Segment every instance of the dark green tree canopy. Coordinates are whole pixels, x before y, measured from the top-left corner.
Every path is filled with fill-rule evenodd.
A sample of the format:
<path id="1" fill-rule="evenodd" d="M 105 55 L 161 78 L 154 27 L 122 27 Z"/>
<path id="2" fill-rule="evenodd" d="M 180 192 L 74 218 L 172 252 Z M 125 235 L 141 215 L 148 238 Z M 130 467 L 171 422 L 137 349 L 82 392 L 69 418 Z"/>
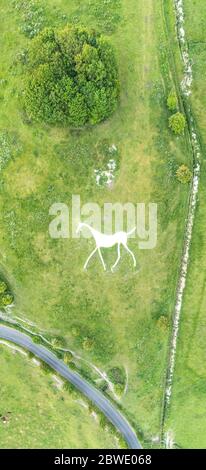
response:
<path id="1" fill-rule="evenodd" d="M 46 29 L 33 39 L 29 50 L 24 98 L 27 113 L 35 120 L 39 120 L 52 124 L 68 124 L 75 127 L 83 126 L 87 124 L 94 125 L 104 120 L 114 112 L 118 101 L 119 91 L 118 69 L 113 49 L 110 43 L 95 31 L 89 31 L 83 28 L 68 26 L 62 30 Z"/>

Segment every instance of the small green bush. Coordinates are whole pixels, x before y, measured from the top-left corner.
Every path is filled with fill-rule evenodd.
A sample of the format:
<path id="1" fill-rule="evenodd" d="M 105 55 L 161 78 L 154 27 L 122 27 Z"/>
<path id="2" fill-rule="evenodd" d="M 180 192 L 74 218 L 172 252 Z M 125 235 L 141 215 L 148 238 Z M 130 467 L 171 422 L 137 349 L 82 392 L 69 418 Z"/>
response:
<path id="1" fill-rule="evenodd" d="M 174 114 L 169 118 L 169 126 L 176 135 L 179 135 L 183 133 L 185 128 L 186 122 L 185 116 L 182 113 L 178 112 Z"/>
<path id="2" fill-rule="evenodd" d="M 190 169 L 185 165 L 183 163 L 178 169 L 176 173 L 177 178 L 179 182 L 185 184 L 190 182 L 192 178 L 192 173 Z"/>
<path id="3" fill-rule="evenodd" d="M 168 317 L 167 317 L 163 315 L 161 315 L 158 320 L 157 323 L 159 329 L 164 333 L 166 333 L 167 332 L 169 328 L 169 324 Z"/>
<path id="4" fill-rule="evenodd" d="M 73 370 L 77 370 L 77 367 L 75 363 L 76 362 L 70 361 L 69 366 L 69 368 Z"/>
<path id="5" fill-rule="evenodd" d="M 36 336 L 32 336 L 32 341 L 37 344 L 41 344 L 42 343 L 42 339 L 37 335 Z"/>
<path id="6" fill-rule="evenodd" d="M 91 351 L 93 348 L 94 344 L 94 340 L 92 338 L 88 338 L 88 337 L 84 339 L 83 344 L 83 349 L 87 351 Z"/>
<path id="7" fill-rule="evenodd" d="M 117 65 L 112 45 L 98 33 L 79 27 L 68 26 L 63 29 L 46 28 L 32 40 L 28 55 L 27 72 L 25 81 L 24 100 L 26 110 L 30 118 L 50 124 L 67 125 L 74 127 L 81 127 L 87 124 L 94 125 L 108 118 L 116 108 L 119 95 L 119 86 Z"/>
<path id="8" fill-rule="evenodd" d="M 56 349 L 60 349 L 65 347 L 66 346 L 66 342 L 64 338 L 60 336 L 52 337 L 50 341 L 53 348 Z"/>
<path id="9" fill-rule="evenodd" d="M 125 372 L 123 368 L 117 366 L 112 368 L 108 371 L 108 375 L 110 379 L 115 384 L 119 384 L 124 385 L 126 380 Z"/>
<path id="10" fill-rule="evenodd" d="M 177 110 L 178 106 L 178 102 L 176 94 L 174 91 L 171 91 L 167 99 L 167 104 L 168 108 L 170 111 L 174 111 Z"/>
<path id="11" fill-rule="evenodd" d="M 14 296 L 9 292 L 9 288 L 7 284 L 4 280 L 0 279 L 0 308 L 3 308 L 13 304 L 14 300 Z"/>
<path id="12" fill-rule="evenodd" d="M 4 281 L 0 281 L 0 294 L 4 293 L 7 289 L 7 286 L 5 282 Z"/>
<path id="13" fill-rule="evenodd" d="M 1 301 L 3 306 L 8 306 L 12 304 L 14 300 L 14 299 L 13 295 L 9 293 L 6 293 L 1 296 Z"/>
<path id="14" fill-rule="evenodd" d="M 68 364 L 73 360 L 73 354 L 69 351 L 68 351 L 64 353 L 64 357 L 63 358 L 65 363 Z"/>
<path id="15" fill-rule="evenodd" d="M 125 387 L 123 384 L 117 383 L 119 384 L 115 384 L 115 393 L 120 396 L 123 394 Z"/>

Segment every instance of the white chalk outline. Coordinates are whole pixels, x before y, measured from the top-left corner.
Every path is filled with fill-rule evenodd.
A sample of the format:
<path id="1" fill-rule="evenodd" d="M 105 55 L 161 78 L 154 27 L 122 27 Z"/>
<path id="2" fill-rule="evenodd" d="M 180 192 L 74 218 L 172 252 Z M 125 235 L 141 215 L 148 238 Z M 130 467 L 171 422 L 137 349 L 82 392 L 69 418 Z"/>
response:
<path id="1" fill-rule="evenodd" d="M 134 267 L 136 267 L 136 259 L 133 253 L 129 248 L 127 244 L 128 240 L 128 237 L 134 233 L 137 227 L 134 227 L 131 231 L 127 232 L 121 231 L 115 233 L 111 235 L 104 234 L 96 230 L 88 224 L 80 222 L 77 228 L 77 233 L 80 233 L 83 227 L 86 227 L 91 233 L 95 241 L 96 245 L 95 249 L 92 252 L 87 259 L 84 265 L 84 270 L 86 270 L 89 262 L 93 256 L 98 250 L 98 253 L 104 269 L 106 272 L 106 266 L 101 253 L 101 248 L 109 248 L 117 245 L 117 249 L 118 255 L 116 260 L 114 264 L 111 268 L 112 273 L 119 262 L 121 257 L 120 247 L 123 246 L 127 252 L 132 256 L 133 262 Z"/>

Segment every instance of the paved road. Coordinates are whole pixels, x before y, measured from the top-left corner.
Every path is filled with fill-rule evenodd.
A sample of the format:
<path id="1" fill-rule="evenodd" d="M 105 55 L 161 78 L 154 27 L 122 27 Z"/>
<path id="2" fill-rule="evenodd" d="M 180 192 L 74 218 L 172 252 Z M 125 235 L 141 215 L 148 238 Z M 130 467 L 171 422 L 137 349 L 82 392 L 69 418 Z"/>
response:
<path id="1" fill-rule="evenodd" d="M 130 449 L 140 449 L 142 448 L 135 433 L 128 422 L 109 400 L 99 391 L 78 374 L 72 370 L 67 366 L 50 351 L 43 346 L 34 343 L 30 337 L 15 329 L 0 325 L 0 337 L 6 340 L 8 340 L 28 350 L 33 353 L 50 366 L 62 376 L 70 382 L 97 406 L 119 431 L 125 439 Z"/>

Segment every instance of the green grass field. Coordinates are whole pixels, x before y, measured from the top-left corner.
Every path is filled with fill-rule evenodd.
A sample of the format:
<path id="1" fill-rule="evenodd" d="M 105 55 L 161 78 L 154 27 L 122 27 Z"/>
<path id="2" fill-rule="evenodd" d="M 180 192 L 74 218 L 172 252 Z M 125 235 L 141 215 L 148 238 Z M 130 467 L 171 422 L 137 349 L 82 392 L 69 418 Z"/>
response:
<path id="1" fill-rule="evenodd" d="M 168 340 L 179 268 L 188 198 L 188 186 L 179 185 L 174 176 L 176 167 L 183 162 L 191 167 L 191 154 L 185 137 L 175 137 L 168 129 L 167 95 L 174 85 L 167 57 L 167 44 L 160 0 L 116 1 L 116 16 L 111 8 L 106 16 L 102 12 L 101 1 L 92 0 L 92 9 L 88 0 L 36 2 L 44 7 L 38 19 L 39 27 L 70 22 L 96 27 L 109 37 L 116 49 L 121 81 L 121 99 L 116 113 L 106 122 L 94 128 L 80 131 L 51 127 L 28 122 L 21 105 L 21 92 L 24 70 L 24 52 L 28 45 L 31 33 L 21 1 L 6 4 L 1 0 L 0 7 L 3 23 L 1 69 L 1 97 L 0 138 L 3 143 L 3 158 L 8 162 L 1 168 L 0 201 L 2 209 L 0 216 L 0 259 L 3 272 L 13 289 L 16 302 L 11 314 L 34 322 L 39 330 L 45 330 L 51 335 L 60 335 L 65 339 L 67 346 L 107 372 L 114 365 L 128 369 L 128 390 L 121 403 L 122 409 L 151 445 L 152 438 L 160 435 L 160 422 Z M 70 204 L 72 194 L 80 194 L 82 202 L 93 201 L 103 205 L 105 201 L 116 202 L 154 202 L 158 204 L 158 243 L 154 250 L 138 251 L 137 240 L 131 240 L 130 245 L 138 259 L 138 271 L 134 272 L 129 258 L 125 255 L 115 274 L 103 273 L 98 259 L 94 259 L 87 273 L 83 272 L 82 267 L 93 246 L 92 240 L 51 240 L 48 233 L 50 207 L 55 201 Z M 112 189 L 100 188 L 95 184 L 94 169 L 105 161 L 105 147 L 117 145 L 120 167 Z M 116 251 L 104 252 L 107 265 L 111 266 L 116 258 Z M 92 338 L 94 343 L 92 351 L 86 351 L 83 346 L 85 338 Z"/>
<path id="2" fill-rule="evenodd" d="M 206 424 L 205 403 L 206 371 L 205 366 L 206 352 L 205 348 L 206 334 L 206 322 L 205 318 L 206 304 L 206 234 L 206 198 L 205 179 L 206 175 L 205 156 L 206 143 L 205 112 L 206 99 L 205 92 L 205 75 L 206 69 L 205 65 L 206 55 L 205 32 L 206 6 L 204 1 L 197 2 L 190 0 L 185 0 L 186 18 L 186 32 L 188 40 L 190 54 L 193 62 L 194 81 L 193 85 L 192 102 L 193 111 L 202 144 L 202 165 L 197 212 L 191 249 L 188 277 L 181 319 L 180 330 L 177 352 L 177 357 L 171 406 L 166 424 L 166 428 L 172 431 L 174 442 L 182 448 L 205 448 L 206 443 L 205 422 Z"/>
<path id="3" fill-rule="evenodd" d="M 116 440 L 109 430 L 101 428 L 98 415 L 94 415 L 88 406 L 88 403 L 77 394 L 69 392 L 59 387 L 52 373 L 47 374 L 27 356 L 22 356 L 22 353 L 3 344 L 0 344 L 0 359 L 1 363 L 0 380 L 1 399 L 0 412 L 0 436 L 1 448 L 112 448 L 116 448 Z"/>

